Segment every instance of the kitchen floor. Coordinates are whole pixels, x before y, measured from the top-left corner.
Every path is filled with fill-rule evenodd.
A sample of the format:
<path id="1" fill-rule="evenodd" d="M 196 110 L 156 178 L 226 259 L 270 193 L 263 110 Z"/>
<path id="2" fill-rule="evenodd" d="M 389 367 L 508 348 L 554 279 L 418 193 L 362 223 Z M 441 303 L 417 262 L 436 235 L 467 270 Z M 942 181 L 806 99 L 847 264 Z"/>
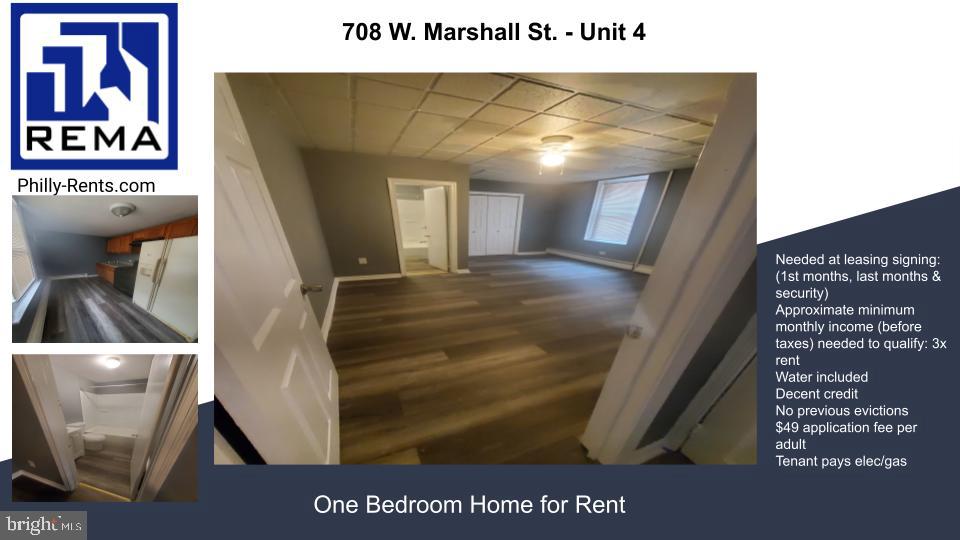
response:
<path id="1" fill-rule="evenodd" d="M 524 257 L 492 257 L 470 258 L 470 274 L 445 274 L 373 281 L 340 283 L 328 346 L 339 373 L 340 390 L 341 456 L 342 463 L 590 463 L 577 437 L 583 433 L 647 276 L 552 256 Z"/>
<path id="2" fill-rule="evenodd" d="M 99 277 L 52 280 L 51 282 L 42 342 L 77 343 L 181 343 L 186 341 L 182 336 L 136 304 L 129 298 Z"/>

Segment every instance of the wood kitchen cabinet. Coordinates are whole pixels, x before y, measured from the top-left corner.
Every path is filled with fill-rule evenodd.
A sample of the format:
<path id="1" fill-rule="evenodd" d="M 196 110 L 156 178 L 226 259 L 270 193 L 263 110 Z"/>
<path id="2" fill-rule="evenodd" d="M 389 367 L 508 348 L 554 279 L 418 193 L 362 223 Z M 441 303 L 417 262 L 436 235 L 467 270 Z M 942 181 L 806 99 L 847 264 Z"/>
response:
<path id="1" fill-rule="evenodd" d="M 99 276 L 106 281 L 111 284 L 113 284 L 115 280 L 115 268 L 111 266 L 101 263 L 97 263 L 96 267 L 96 271 Z"/>
<path id="2" fill-rule="evenodd" d="M 133 233 L 124 235 L 108 239 L 107 244 L 107 253 L 116 254 L 128 254 L 134 252 L 131 242 L 133 241 Z"/>
<path id="3" fill-rule="evenodd" d="M 144 241 L 161 239 L 165 237 L 165 230 L 167 226 L 165 224 L 136 231 L 132 235 L 133 241 Z"/>
<path id="4" fill-rule="evenodd" d="M 165 236 L 169 239 L 192 236 L 196 236 L 198 233 L 198 216 L 192 216 L 166 224 L 166 232 Z"/>
<path id="5" fill-rule="evenodd" d="M 139 252 L 139 245 L 131 247 L 131 243 L 135 241 L 139 242 L 163 239 L 169 239 L 193 236 L 198 235 L 198 216 L 193 216 L 172 222 L 143 229 L 121 236 L 110 238 L 107 242 L 107 254 L 127 254 Z"/>

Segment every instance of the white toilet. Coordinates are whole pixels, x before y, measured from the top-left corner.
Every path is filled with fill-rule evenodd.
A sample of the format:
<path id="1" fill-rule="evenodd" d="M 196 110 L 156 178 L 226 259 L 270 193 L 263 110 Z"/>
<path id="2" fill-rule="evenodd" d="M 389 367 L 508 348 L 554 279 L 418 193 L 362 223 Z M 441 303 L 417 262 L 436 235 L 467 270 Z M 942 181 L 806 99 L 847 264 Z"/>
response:
<path id="1" fill-rule="evenodd" d="M 83 433 L 84 447 L 87 452 L 96 452 L 102 450 L 106 436 L 98 433 Z"/>

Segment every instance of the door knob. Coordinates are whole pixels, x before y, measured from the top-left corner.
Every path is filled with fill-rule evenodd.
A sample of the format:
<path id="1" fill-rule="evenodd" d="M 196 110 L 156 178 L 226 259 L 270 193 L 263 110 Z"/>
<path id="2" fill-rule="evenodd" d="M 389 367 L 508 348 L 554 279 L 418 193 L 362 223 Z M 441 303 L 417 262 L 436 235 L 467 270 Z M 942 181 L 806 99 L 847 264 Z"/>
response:
<path id="1" fill-rule="evenodd" d="M 626 326 L 625 331 L 626 336 L 633 339 L 637 339 L 641 337 L 643 329 L 640 325 L 631 324 Z"/>
<path id="2" fill-rule="evenodd" d="M 302 296 L 312 292 L 319 292 L 323 291 L 323 285 L 309 285 L 301 284 L 300 289 Z"/>

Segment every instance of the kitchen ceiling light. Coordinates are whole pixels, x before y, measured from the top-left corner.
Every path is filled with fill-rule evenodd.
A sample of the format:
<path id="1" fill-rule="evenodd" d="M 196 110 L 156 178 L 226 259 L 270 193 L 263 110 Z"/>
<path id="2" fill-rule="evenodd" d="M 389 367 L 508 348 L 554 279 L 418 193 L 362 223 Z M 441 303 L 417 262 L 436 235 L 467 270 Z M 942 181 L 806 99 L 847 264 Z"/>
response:
<path id="1" fill-rule="evenodd" d="M 136 210 L 136 206 L 131 203 L 118 203 L 111 205 L 110 210 L 111 213 L 118 217 L 125 217 L 132 213 Z"/>
<path id="2" fill-rule="evenodd" d="M 543 152 L 539 160 L 540 166 L 540 174 L 542 174 L 543 167 L 561 167 L 560 174 L 563 175 L 563 166 L 565 162 L 565 153 L 569 148 L 572 137 L 564 135 L 557 135 L 553 136 L 545 137 L 541 140 Z"/>
<path id="3" fill-rule="evenodd" d="M 121 362 L 120 358 L 114 357 L 106 357 L 101 359 L 101 363 L 108 369 L 115 369 L 120 366 Z"/>

